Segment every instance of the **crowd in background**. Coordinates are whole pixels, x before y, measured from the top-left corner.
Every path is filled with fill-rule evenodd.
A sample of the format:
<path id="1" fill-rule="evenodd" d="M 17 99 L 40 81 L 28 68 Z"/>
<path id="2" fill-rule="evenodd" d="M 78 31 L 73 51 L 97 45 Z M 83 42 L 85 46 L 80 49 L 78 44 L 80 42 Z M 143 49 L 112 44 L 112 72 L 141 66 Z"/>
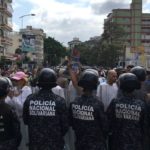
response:
<path id="1" fill-rule="evenodd" d="M 129 65 L 125 68 L 120 68 L 106 69 L 102 67 L 98 68 L 86 68 L 82 67 L 77 71 L 73 71 L 70 63 L 68 63 L 66 68 L 61 68 L 54 69 L 54 73 L 49 70 L 43 70 L 48 74 L 39 80 L 39 76 L 41 75 L 41 71 L 46 68 L 34 68 L 31 72 L 28 69 L 16 68 L 1 69 L 1 77 L 7 77 L 8 81 L 10 80 L 12 85 L 9 91 L 5 97 L 5 103 L 12 107 L 20 123 L 20 133 L 19 128 L 15 129 L 18 134 L 16 148 L 9 148 L 9 143 L 5 144 L 1 140 L 1 129 L 0 132 L 0 150 L 25 150 L 73 150 L 104 150 L 108 149 L 113 150 L 149 150 L 149 135 L 150 127 L 149 108 L 150 86 L 150 71 L 149 71 L 142 67 Z M 128 73 L 136 74 L 137 78 L 136 82 L 141 86 L 135 84 L 135 77 L 129 74 L 129 78 L 134 80 L 129 81 L 129 88 L 124 82 L 126 96 L 124 93 L 124 86 L 123 88 L 119 86 L 119 77 L 123 74 L 127 74 L 127 80 L 128 80 Z M 45 118 L 41 118 L 43 114 L 37 114 L 37 109 L 43 110 L 49 108 L 45 106 L 49 106 L 50 112 L 47 111 L 52 119 L 51 118 L 49 123 Z M 56 111 L 58 108 L 58 114 L 54 114 L 54 105 L 57 106 Z M 59 122 L 52 118 L 56 115 L 60 118 Z M 119 122 L 113 115 L 113 113 L 118 114 Z M 60 137 L 59 140 L 56 138 L 63 136 L 65 141 L 65 145 Z M 123 133 L 134 131 L 136 132 L 129 134 L 125 134 Z M 60 124 L 62 128 L 55 128 Z M 34 110 L 28 114 L 29 109 Z M 129 103 L 134 99 L 134 103 Z M 97 76 L 98 82 L 96 80 L 95 76 Z M 123 100 L 123 103 L 117 100 Z M 54 125 L 48 125 L 54 122 Z M 47 130 L 50 129 L 54 129 L 54 131 Z M 48 81 L 51 77 L 53 80 Z M 46 140 L 50 142 L 46 144 Z M 136 86 L 133 89 L 132 85 Z M 122 77 L 124 81 L 126 78 Z M 120 115 L 127 115 L 123 117 Z M 55 78 L 54 74 L 56 75 L 56 80 Z M 128 120 L 125 122 L 122 120 Z M 56 145 L 52 144 L 56 142 Z M 56 82 L 54 85 L 53 81 Z M 49 86 L 48 82 L 51 83 Z"/>

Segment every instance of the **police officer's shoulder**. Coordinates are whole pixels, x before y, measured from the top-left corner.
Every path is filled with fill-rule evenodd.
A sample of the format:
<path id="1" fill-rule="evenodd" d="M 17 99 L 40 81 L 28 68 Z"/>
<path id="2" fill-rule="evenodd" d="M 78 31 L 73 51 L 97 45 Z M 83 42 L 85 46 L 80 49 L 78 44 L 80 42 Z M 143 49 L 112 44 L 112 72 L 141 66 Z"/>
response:
<path id="1" fill-rule="evenodd" d="M 14 108 L 8 104 L 6 103 L 2 103 L 4 104 L 0 104 L 2 108 L 0 109 L 4 109 L 2 110 L 6 113 L 4 114 L 8 114 L 14 112 L 15 112 Z"/>
<path id="2" fill-rule="evenodd" d="M 74 100 L 70 102 L 70 106 L 74 104 L 76 105 L 84 103 L 83 102 L 82 96 L 76 96 Z"/>
<path id="3" fill-rule="evenodd" d="M 65 99 L 64 98 L 60 96 L 55 94 L 55 100 L 58 101 L 65 101 Z"/>
<path id="4" fill-rule="evenodd" d="M 147 102 L 140 99 L 136 98 L 134 99 L 135 103 L 135 104 L 140 105 L 144 107 L 145 107 L 146 103 Z"/>
<path id="5" fill-rule="evenodd" d="M 122 97 L 116 97 L 118 98 L 113 98 L 110 104 L 113 104 L 114 105 L 118 103 L 122 102 Z"/>
<path id="6" fill-rule="evenodd" d="M 74 102 L 76 102 L 82 100 L 82 95 L 78 96 L 76 96 L 74 100 Z"/>
<path id="7" fill-rule="evenodd" d="M 54 96 L 55 96 L 53 100 L 55 101 L 56 105 L 65 105 L 66 103 L 65 99 L 62 97 L 58 95 L 54 94 Z"/>
<path id="8" fill-rule="evenodd" d="M 39 95 L 37 94 L 39 93 L 34 93 L 29 95 L 28 94 L 27 99 L 31 99 Z"/>
<path id="9" fill-rule="evenodd" d="M 32 101 L 36 100 L 36 97 L 38 97 L 38 93 L 34 93 L 29 95 L 28 95 L 25 101 L 25 103 L 29 103 L 32 99 Z"/>
<path id="10" fill-rule="evenodd" d="M 96 106 L 100 107 L 104 107 L 104 103 L 100 100 L 99 101 L 98 97 L 95 97 L 93 100 L 93 104 Z"/>

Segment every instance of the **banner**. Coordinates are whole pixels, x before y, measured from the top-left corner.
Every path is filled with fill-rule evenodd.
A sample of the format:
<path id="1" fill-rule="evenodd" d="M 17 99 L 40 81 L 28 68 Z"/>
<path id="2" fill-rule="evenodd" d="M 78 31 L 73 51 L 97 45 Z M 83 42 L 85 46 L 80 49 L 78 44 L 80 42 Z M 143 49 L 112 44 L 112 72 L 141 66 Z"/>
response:
<path id="1" fill-rule="evenodd" d="M 28 52 L 33 51 L 35 51 L 35 35 L 23 34 L 22 35 L 22 51 Z"/>

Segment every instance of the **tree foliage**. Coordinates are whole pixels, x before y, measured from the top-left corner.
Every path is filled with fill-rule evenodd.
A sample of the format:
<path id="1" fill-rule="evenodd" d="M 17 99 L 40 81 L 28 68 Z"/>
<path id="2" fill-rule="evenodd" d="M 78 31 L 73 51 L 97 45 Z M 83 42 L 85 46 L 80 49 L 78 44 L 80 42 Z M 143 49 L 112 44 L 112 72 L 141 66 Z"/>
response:
<path id="1" fill-rule="evenodd" d="M 78 48 L 80 52 L 80 58 L 81 56 L 80 60 L 82 64 L 93 66 L 91 65 L 97 65 L 98 61 L 98 55 L 99 45 L 99 41 L 95 40 L 91 40 L 93 41 L 87 41 L 79 45 L 78 44 Z"/>
<path id="2" fill-rule="evenodd" d="M 117 62 L 118 62 L 120 57 L 123 56 L 123 47 L 126 36 L 125 32 L 122 27 L 119 26 L 114 23 L 110 22 L 107 24 L 105 24 L 104 31 L 101 37 L 101 39 L 90 40 L 78 45 L 78 48 L 80 52 L 81 56 L 81 63 L 87 65 L 98 65 L 106 67 L 114 67 L 116 63 Z"/>
<path id="3" fill-rule="evenodd" d="M 107 56 L 103 56 L 102 58 L 107 58 L 107 61 L 105 62 L 106 66 L 113 67 L 114 67 L 117 62 L 118 62 L 121 57 L 123 58 L 124 52 L 124 44 L 126 40 L 126 33 L 123 28 L 124 27 L 120 26 L 117 24 L 113 22 L 106 22 L 104 27 L 104 31 L 102 35 L 101 44 L 101 51 L 104 51 L 102 52 L 107 53 Z"/>
<path id="4" fill-rule="evenodd" d="M 45 38 L 44 41 L 44 62 L 50 64 L 48 65 L 54 66 L 59 64 L 62 57 L 64 57 L 66 52 L 66 48 L 59 42 L 54 39 L 55 38 L 47 37 L 49 38 Z"/>

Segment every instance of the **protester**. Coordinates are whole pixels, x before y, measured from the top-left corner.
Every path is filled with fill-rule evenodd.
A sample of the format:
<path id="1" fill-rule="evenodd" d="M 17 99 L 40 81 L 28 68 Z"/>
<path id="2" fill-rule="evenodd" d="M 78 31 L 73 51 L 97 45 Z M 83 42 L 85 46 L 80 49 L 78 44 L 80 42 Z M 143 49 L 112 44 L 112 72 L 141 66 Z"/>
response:
<path id="1" fill-rule="evenodd" d="M 116 82 L 117 78 L 117 74 L 115 70 L 109 70 L 107 76 L 107 81 L 99 85 L 97 89 L 97 97 L 99 97 L 99 98 L 104 104 L 104 110 L 106 111 L 108 107 L 111 102 L 111 100 L 117 96 L 118 88 Z"/>
<path id="2" fill-rule="evenodd" d="M 55 94 L 60 96 L 64 98 L 65 100 L 65 88 L 66 88 L 68 83 L 67 79 L 62 77 L 58 77 L 57 82 L 57 86 L 52 89 L 52 90 Z"/>
<path id="3" fill-rule="evenodd" d="M 26 100 L 27 96 L 31 94 L 32 93 L 31 89 L 28 85 L 28 81 L 27 77 L 28 77 L 24 72 L 20 71 L 18 72 L 17 72 L 10 78 L 13 80 L 14 84 L 14 89 L 13 93 L 9 95 L 9 98 L 11 99 L 7 99 L 6 102 L 15 108 L 16 111 L 19 117 L 23 116 L 22 115 L 22 111 L 24 102 Z"/>
<path id="4" fill-rule="evenodd" d="M 70 105 L 70 122 L 72 127 L 75 132 L 76 137 L 76 141 L 75 144 L 76 150 L 105 150 L 106 147 L 105 142 L 106 129 L 107 129 L 106 121 L 106 117 L 105 117 L 103 104 L 97 99 L 93 96 L 93 90 L 97 89 L 98 81 L 98 73 L 95 73 L 95 70 L 89 69 L 91 70 L 85 70 L 81 76 L 77 85 L 83 88 L 83 94 L 75 99 Z"/>
<path id="5" fill-rule="evenodd" d="M 104 70 L 100 70 L 102 71 L 99 71 L 99 81 L 100 83 L 99 84 L 106 82 L 106 74 Z"/>
<path id="6" fill-rule="evenodd" d="M 8 78 L 2 77 L 0 77 L 0 150 L 17 150 L 19 145 L 21 141 L 20 123 L 18 118 L 14 110 L 9 105 L 5 103 L 5 98 L 6 98 L 8 93 L 9 93 L 11 87 L 10 82 L 11 82 Z"/>
<path id="7" fill-rule="evenodd" d="M 9 94 L 5 101 L 7 102 L 5 103 L 7 103 L 14 108 L 16 112 L 19 117 L 20 123 L 21 121 L 21 126 L 22 140 L 20 145 L 19 150 L 27 150 L 28 141 L 27 128 L 24 124 L 22 118 L 23 105 L 28 95 L 30 95 L 32 93 L 31 89 L 28 85 L 28 80 L 27 76 L 28 77 L 24 72 L 20 71 L 16 72 L 11 78 L 13 80 L 14 84 L 14 88 L 12 92 L 10 93 Z"/>
<path id="8" fill-rule="evenodd" d="M 38 78 L 38 85 L 40 89 L 37 93 L 30 95 L 26 100 L 24 104 L 23 113 L 24 124 L 28 125 L 29 139 L 30 139 L 29 144 L 29 150 L 63 150 L 64 146 L 64 141 L 63 137 L 64 137 L 67 131 L 69 126 L 68 121 L 68 112 L 66 107 L 65 100 L 61 97 L 53 93 L 51 89 L 56 86 L 56 78 L 57 80 L 56 74 L 53 70 L 48 68 L 45 68 L 41 70 L 41 71 Z"/>
<path id="9" fill-rule="evenodd" d="M 70 77 L 70 81 L 68 87 L 68 100 L 70 100 L 66 103 L 68 103 L 68 107 L 72 101 L 73 102 L 76 97 L 81 95 L 82 93 L 82 88 L 78 86 L 78 82 L 81 72 L 81 68 L 79 65 L 77 70 L 77 68 L 74 70 L 72 66 L 72 62 L 71 58 L 68 59 L 67 68 L 67 72 L 68 72 Z M 69 139 L 68 137 L 69 143 L 68 141 L 69 145 L 69 146 L 71 150 L 75 150 L 75 144 L 74 146 L 75 140 L 75 134 L 71 127 L 70 129 L 69 127 Z"/>

